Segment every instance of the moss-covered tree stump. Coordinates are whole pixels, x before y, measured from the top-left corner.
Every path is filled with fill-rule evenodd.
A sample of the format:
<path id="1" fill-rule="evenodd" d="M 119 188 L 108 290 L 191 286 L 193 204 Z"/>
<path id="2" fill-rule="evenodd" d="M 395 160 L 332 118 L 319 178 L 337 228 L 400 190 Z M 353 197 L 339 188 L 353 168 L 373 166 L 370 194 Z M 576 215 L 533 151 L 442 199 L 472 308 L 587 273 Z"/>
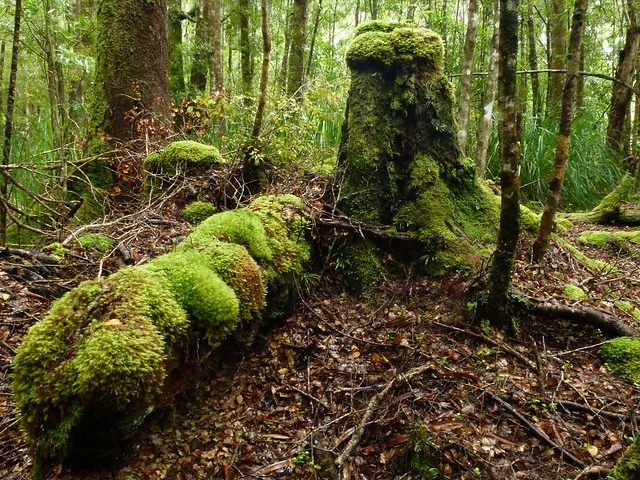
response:
<path id="1" fill-rule="evenodd" d="M 483 183 L 477 179 L 473 162 L 461 155 L 457 140 L 457 127 L 453 112 L 453 87 L 443 72 L 444 47 L 441 38 L 433 31 L 404 25 L 375 21 L 359 26 L 345 57 L 352 76 L 337 168 L 339 184 L 335 190 L 339 207 L 350 216 L 378 224 L 388 225 L 397 231 L 411 233 L 424 244 L 424 251 L 420 252 L 431 271 L 441 271 L 445 268 L 457 268 L 491 252 L 490 243 L 495 239 L 499 213 L 499 198 Z M 346 263 L 360 263 L 356 259 Z"/>
<path id="2" fill-rule="evenodd" d="M 309 246 L 305 238 L 307 223 L 299 213 L 301 202 L 296 196 L 284 195 L 259 197 L 246 207 L 213 215 L 205 220 L 171 253 L 161 256 L 142 266 L 125 268 L 108 278 L 84 282 L 55 302 L 49 315 L 30 329 L 16 355 L 13 390 L 23 429 L 27 435 L 37 469 L 50 462 L 79 457 L 108 456 L 119 441 L 136 428 L 161 400 L 176 394 L 164 388 L 168 376 L 179 371 L 192 348 L 214 348 L 242 323 L 252 324 L 259 320 L 264 311 L 269 290 L 280 291 L 309 258 Z"/>

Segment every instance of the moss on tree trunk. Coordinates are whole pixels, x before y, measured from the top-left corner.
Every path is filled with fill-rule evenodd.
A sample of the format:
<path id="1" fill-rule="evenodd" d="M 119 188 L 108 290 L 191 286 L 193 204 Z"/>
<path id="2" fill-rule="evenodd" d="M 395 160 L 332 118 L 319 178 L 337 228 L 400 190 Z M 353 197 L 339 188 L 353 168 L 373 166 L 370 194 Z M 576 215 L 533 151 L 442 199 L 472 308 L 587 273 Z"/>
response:
<path id="1" fill-rule="evenodd" d="M 444 47 L 440 36 L 429 30 L 398 24 L 375 21 L 359 26 L 345 57 L 351 72 L 351 82 L 337 170 L 338 183 L 335 189 L 338 206 L 348 215 L 371 222 L 388 225 L 397 231 L 409 232 L 424 243 L 426 249 L 419 253 L 432 270 L 440 271 L 444 268 L 457 268 L 489 252 L 488 245 L 495 236 L 498 219 L 499 198 L 477 179 L 473 162 L 461 155 L 457 138 L 457 127 L 453 113 L 453 88 L 443 72 Z"/>

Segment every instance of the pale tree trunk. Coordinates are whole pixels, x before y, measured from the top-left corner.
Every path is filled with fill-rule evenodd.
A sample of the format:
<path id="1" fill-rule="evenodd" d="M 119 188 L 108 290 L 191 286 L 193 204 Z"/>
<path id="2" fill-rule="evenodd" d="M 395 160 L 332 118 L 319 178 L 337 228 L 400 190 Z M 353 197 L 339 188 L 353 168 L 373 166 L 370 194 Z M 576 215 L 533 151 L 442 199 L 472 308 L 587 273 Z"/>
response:
<path id="1" fill-rule="evenodd" d="M 519 181 L 520 147 L 516 126 L 517 116 L 516 108 L 517 96 L 516 87 L 517 83 L 516 74 L 518 35 L 518 0 L 500 0 L 499 81 L 498 97 L 500 116 L 498 127 L 500 147 L 500 164 L 501 206 L 498 239 L 491 265 L 488 288 L 487 315 L 491 324 L 501 327 L 509 328 L 508 309 L 512 270 L 520 231 L 519 212 Z"/>
<path id="2" fill-rule="evenodd" d="M 472 73 L 474 61 L 474 55 L 479 17 L 478 8 L 478 0 L 469 0 L 468 13 L 468 21 L 464 47 L 462 74 L 460 78 L 460 91 L 458 115 L 459 130 L 458 131 L 458 140 L 462 154 L 466 153 L 470 112 L 470 100 L 472 84 Z"/>
<path id="3" fill-rule="evenodd" d="M 629 139 L 625 140 L 624 127 L 632 96 L 632 92 L 624 85 L 614 81 L 612 88 L 612 92 L 608 118 L 607 133 L 607 146 L 623 157 L 629 157 Z M 628 85 L 633 81 L 637 66 L 640 43 L 640 27 L 637 23 L 637 14 L 634 2 L 630 0 L 628 4 L 630 24 L 626 34 L 626 39 L 624 47 L 620 54 L 618 67 L 615 77 Z"/>
<path id="4" fill-rule="evenodd" d="M 532 107 L 533 115 L 536 120 L 540 118 L 541 112 L 541 101 L 539 79 L 537 71 L 538 67 L 535 27 L 534 20 L 533 0 L 528 0 L 527 13 L 528 44 L 529 48 L 529 56 L 528 54 L 530 69 L 532 70 L 531 77 L 532 99 Z"/>
<path id="5" fill-rule="evenodd" d="M 238 5 L 240 20 L 240 42 L 241 64 L 242 94 L 245 95 L 245 103 L 251 102 L 249 96 L 252 94 L 252 73 L 251 50 L 250 34 L 249 30 L 250 4 L 249 0 L 239 0 Z"/>
<path id="6" fill-rule="evenodd" d="M 252 132 L 252 136 L 255 142 L 259 144 L 259 139 L 267 96 L 268 78 L 270 57 L 271 45 L 271 40 L 269 30 L 269 13 L 267 0 L 261 0 L 262 22 L 263 52 L 260 85 L 260 93 L 259 100 Z"/>
<path id="7" fill-rule="evenodd" d="M 280 70 L 278 78 L 278 85 L 281 91 L 285 93 L 286 88 L 289 64 L 289 58 L 291 42 L 291 24 L 293 13 L 292 9 L 287 16 L 287 20 L 285 28 L 285 40 Z M 289 11 L 291 7 L 287 6 L 287 11 Z"/>
<path id="8" fill-rule="evenodd" d="M 18 61 L 20 42 L 20 34 L 22 10 L 22 0 L 16 0 L 15 4 L 14 21 L 13 39 L 11 61 L 11 67 L 8 86 L 3 147 L 3 156 L 2 162 L 3 166 L 10 164 L 11 142 L 13 131 L 13 117 L 15 98 L 16 82 L 18 67 Z M 8 174 L 7 170 L 2 169 L 2 182 L 0 182 L 0 246 L 6 246 L 7 223 L 9 203 L 8 202 L 8 182 L 7 178 Z"/>
<path id="9" fill-rule="evenodd" d="M 489 60 L 487 82 L 486 89 L 483 96 L 481 116 L 478 131 L 478 136 L 476 154 L 476 170 L 479 177 L 484 179 L 486 172 L 486 167 L 489 142 L 490 135 L 493 123 L 493 110 L 498 79 L 499 39 L 499 30 L 500 14 L 498 1 L 494 1 L 494 31 L 491 42 L 491 48 Z"/>
<path id="10" fill-rule="evenodd" d="M 306 75 L 308 78 L 312 78 L 312 64 L 316 39 L 320 21 L 320 17 L 322 12 L 322 0 L 319 0 L 317 8 L 314 17 L 313 26 L 310 45 L 309 52 L 307 60 Z"/>
<path id="11" fill-rule="evenodd" d="M 209 58 L 210 92 L 211 97 L 221 100 L 224 98 L 224 87 L 222 49 L 222 7 L 221 0 L 214 0 L 211 2 L 205 0 L 203 14 L 211 40 L 211 54 Z M 224 112 L 221 112 L 217 119 L 219 135 L 226 135 L 226 124 L 224 116 Z"/>
<path id="12" fill-rule="evenodd" d="M 287 88 L 287 95 L 290 97 L 295 97 L 298 101 L 302 101 L 303 96 L 302 89 L 304 82 L 304 57 L 306 41 L 307 0 L 293 0 L 293 13 L 291 21 L 291 45 L 290 49 Z"/>
<path id="13" fill-rule="evenodd" d="M 565 0 L 551 0 L 551 15 L 550 22 L 551 26 L 550 39 L 550 68 L 556 70 L 565 70 L 565 65 L 567 26 L 567 10 Z M 561 102 L 565 80 L 565 74 L 561 73 L 550 73 L 547 100 L 547 117 L 558 118 L 558 114 Z"/>
<path id="14" fill-rule="evenodd" d="M 169 2 L 168 15 L 168 28 L 169 50 L 169 90 L 172 95 L 178 93 L 184 93 L 185 89 L 183 52 L 182 41 L 182 21 L 186 18 L 182 8 L 180 0 L 172 0 Z"/>
<path id="15" fill-rule="evenodd" d="M 533 259 L 537 262 L 541 261 L 548 250 L 549 240 L 555 217 L 560 201 L 570 146 L 571 130 L 571 125 L 573 117 L 574 101 L 580 64 L 581 46 L 584 30 L 584 24 L 586 12 L 586 0 L 576 0 L 574 7 L 567 61 L 566 83 L 563 92 L 559 131 L 557 143 L 553 170 L 546 205 L 540 223 L 538 236 L 533 245 Z"/>

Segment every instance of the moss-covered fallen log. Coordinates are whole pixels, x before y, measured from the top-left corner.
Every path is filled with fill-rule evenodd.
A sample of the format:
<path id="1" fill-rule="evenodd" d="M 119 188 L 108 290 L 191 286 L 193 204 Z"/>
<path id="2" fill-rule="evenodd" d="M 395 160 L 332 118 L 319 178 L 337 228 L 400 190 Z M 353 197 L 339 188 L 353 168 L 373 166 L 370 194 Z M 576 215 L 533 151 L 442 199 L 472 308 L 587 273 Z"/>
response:
<path id="1" fill-rule="evenodd" d="M 84 282 L 55 302 L 49 314 L 30 329 L 16 355 L 13 388 L 15 400 L 21 415 L 21 425 L 29 440 L 36 467 L 70 458 L 108 456 L 113 446 L 133 431 L 160 402 L 175 395 L 167 378 L 180 371 L 193 348 L 214 348 L 243 322 L 250 323 L 260 319 L 266 304 L 267 290 L 279 290 L 296 272 L 300 272 L 309 255 L 309 246 L 305 238 L 307 223 L 299 213 L 301 202 L 296 196 L 284 195 L 259 197 L 247 207 L 214 215 L 205 220 L 171 253 L 159 257 L 142 266 L 124 268 L 108 278 Z"/>

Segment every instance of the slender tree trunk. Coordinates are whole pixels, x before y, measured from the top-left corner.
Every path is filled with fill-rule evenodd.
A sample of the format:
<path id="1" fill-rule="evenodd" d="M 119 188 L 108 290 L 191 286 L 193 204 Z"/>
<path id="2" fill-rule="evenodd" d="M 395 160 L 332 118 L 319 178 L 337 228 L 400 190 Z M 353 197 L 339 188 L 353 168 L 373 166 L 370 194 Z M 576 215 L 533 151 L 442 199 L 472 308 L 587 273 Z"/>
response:
<path id="1" fill-rule="evenodd" d="M 584 97 L 585 75 L 579 75 L 577 80 L 576 91 L 575 105 L 578 110 L 584 106 Z M 584 41 L 581 45 L 580 60 L 580 66 L 579 70 L 584 73 L 585 69 Z"/>
<path id="2" fill-rule="evenodd" d="M 472 84 L 472 73 L 474 61 L 474 55 L 477 33 L 479 17 L 478 8 L 478 0 L 469 0 L 467 30 L 465 40 L 463 58 L 462 74 L 460 78 L 460 91 L 458 115 L 459 130 L 458 131 L 458 139 L 462 155 L 466 153 L 470 112 L 470 100 Z"/>
<path id="3" fill-rule="evenodd" d="M 516 125 L 517 118 L 516 105 L 517 100 L 516 89 L 517 82 L 516 73 L 518 34 L 518 0 L 500 0 L 499 81 L 499 101 L 500 119 L 498 128 L 501 164 L 500 180 L 501 190 L 501 206 L 499 232 L 496 250 L 491 264 L 488 291 L 488 319 L 493 325 L 509 328 L 510 324 L 508 317 L 509 291 L 514 260 L 520 231 L 519 212 L 519 182 L 520 148 Z"/>
<path id="4" fill-rule="evenodd" d="M 409 3 L 407 7 L 407 11 L 406 18 L 408 22 L 414 22 L 415 13 L 417 1 L 415 0 L 409 0 Z"/>
<path id="5" fill-rule="evenodd" d="M 538 72 L 537 74 L 538 66 L 536 43 L 536 36 L 534 20 L 533 0 L 528 0 L 527 12 L 528 42 L 529 50 L 528 54 L 530 69 L 532 70 L 531 77 L 532 99 L 532 109 L 533 115 L 536 121 L 541 117 L 541 99 Z"/>
<path id="6" fill-rule="evenodd" d="M 209 1 L 203 0 L 197 0 L 191 19 L 195 22 L 194 48 L 190 73 L 189 87 L 196 92 L 201 93 L 205 92 L 207 83 L 208 69 L 212 52 L 211 41 L 210 7 Z"/>
<path id="7" fill-rule="evenodd" d="M 20 34 L 22 10 L 22 0 L 15 0 L 14 24 L 11 65 L 7 94 L 7 98 L 4 139 L 3 144 L 3 157 L 2 164 L 5 166 L 10 163 L 11 142 L 13 131 L 13 119 L 18 61 L 20 42 Z M 0 246 L 6 246 L 7 222 L 8 194 L 8 183 L 6 177 L 9 173 L 5 170 L 2 170 L 2 181 L 0 185 Z"/>
<path id="8" fill-rule="evenodd" d="M 551 26 L 550 51 L 550 68 L 556 70 L 565 70 L 565 65 L 567 26 L 567 10 L 565 0 L 551 0 L 551 17 L 550 22 Z M 565 75 L 560 73 L 553 73 L 549 75 L 549 84 L 547 102 L 547 114 L 557 118 L 559 112 L 565 80 Z"/>
<path id="9" fill-rule="evenodd" d="M 478 133 L 478 139 L 476 153 L 476 168 L 479 178 L 485 178 L 486 169 L 487 155 L 491 130 L 493 122 L 493 110 L 498 79 L 499 39 L 499 32 L 500 14 L 498 0 L 494 1 L 494 31 L 491 42 L 491 50 L 489 59 L 487 85 L 483 96 L 482 109 Z"/>
<path id="10" fill-rule="evenodd" d="M 355 26 L 356 28 L 359 24 L 360 20 L 361 0 L 356 0 L 355 17 Z"/>
<path id="11" fill-rule="evenodd" d="M 250 4 L 249 0 L 238 0 L 238 4 L 240 20 L 240 42 L 241 64 L 242 94 L 246 95 L 246 100 L 250 101 L 249 97 L 252 92 L 252 76 L 251 53 L 251 49 L 249 25 Z"/>
<path id="12" fill-rule="evenodd" d="M 225 91 L 224 86 L 222 49 L 222 4 L 221 0 L 214 0 L 211 2 L 205 0 L 206 22 L 211 25 L 210 35 L 211 37 L 211 54 L 209 58 L 210 86 L 211 96 L 223 100 Z M 226 133 L 226 123 L 224 113 L 224 102 L 217 121 L 219 134 L 223 137 Z"/>
<path id="13" fill-rule="evenodd" d="M 560 201 L 570 146 L 571 132 L 571 125 L 573 117 L 574 101 L 580 64 L 581 44 L 583 36 L 586 11 L 586 0 L 576 0 L 574 7 L 567 63 L 566 83 L 563 91 L 561 117 L 553 170 L 546 205 L 540 223 L 538 236 L 533 245 L 533 259 L 537 262 L 542 260 L 548 249 L 549 240 L 555 217 Z"/>
<path id="14" fill-rule="evenodd" d="M 271 45 L 271 39 L 269 31 L 269 21 L 268 0 L 261 0 L 263 49 L 262 63 L 260 85 L 260 93 L 259 100 L 252 132 L 252 136 L 255 142 L 259 144 L 259 138 L 261 130 L 265 106 L 267 97 L 268 79 L 270 57 Z"/>
<path id="15" fill-rule="evenodd" d="M 289 61 L 287 89 L 287 95 L 290 97 L 295 97 L 298 101 L 302 101 L 303 96 L 302 89 L 304 82 L 304 55 L 306 43 L 306 30 L 307 0 L 293 0 L 293 14 L 291 22 L 291 43 Z"/>
<path id="16" fill-rule="evenodd" d="M 378 18 L 378 0 L 371 0 L 371 20 L 377 20 Z"/>
<path id="17" fill-rule="evenodd" d="M 169 93 L 174 94 L 179 92 L 184 93 L 185 86 L 184 81 L 184 62 L 182 56 L 182 21 L 185 18 L 182 9 L 182 2 L 179 0 L 170 0 L 168 17 L 169 21 L 168 25 L 169 35 Z"/>
<path id="18" fill-rule="evenodd" d="M 628 157 L 630 152 L 628 139 L 625 140 L 624 127 L 632 96 L 632 92 L 623 85 L 615 82 L 612 87 L 612 93 L 608 117 L 607 134 L 607 146 L 624 158 Z M 640 27 L 637 22 L 635 5 L 633 1 L 629 1 L 629 11 L 630 25 L 627 31 L 625 44 L 623 49 L 620 53 L 618 67 L 615 77 L 625 83 L 630 84 L 633 80 L 637 67 L 640 44 Z"/>
<path id="19" fill-rule="evenodd" d="M 312 77 L 312 64 L 316 39 L 320 21 L 320 17 L 322 12 L 322 0 L 319 0 L 316 11 L 314 17 L 313 26 L 310 45 L 308 57 L 307 59 L 306 76 L 310 78 Z"/>
<path id="20" fill-rule="evenodd" d="M 282 59 L 281 66 L 278 79 L 278 84 L 279 88 L 282 92 L 286 91 L 286 87 L 288 74 L 289 62 L 289 58 L 291 46 L 291 25 L 293 14 L 293 10 L 289 11 L 289 7 L 287 7 L 288 14 L 287 19 L 285 30 L 285 40 Z"/>

